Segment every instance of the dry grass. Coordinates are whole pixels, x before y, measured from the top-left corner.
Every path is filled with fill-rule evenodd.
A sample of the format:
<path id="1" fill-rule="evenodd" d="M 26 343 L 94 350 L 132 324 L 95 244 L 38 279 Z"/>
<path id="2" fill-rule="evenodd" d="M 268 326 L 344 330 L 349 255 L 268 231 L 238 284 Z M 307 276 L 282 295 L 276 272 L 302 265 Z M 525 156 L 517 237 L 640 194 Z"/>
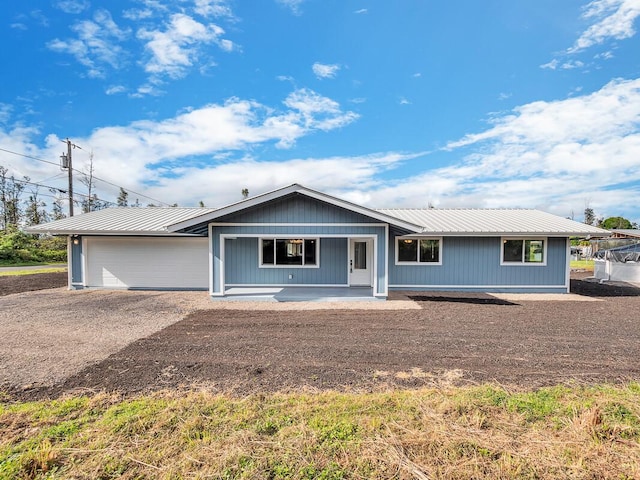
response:
<path id="1" fill-rule="evenodd" d="M 47 402 L 0 405 L 0 478 L 124 478 L 178 479 L 183 478 L 257 479 L 312 478 L 324 479 L 357 478 L 431 479 L 504 478 L 640 479 L 640 383 L 623 386 L 580 386 L 547 388 L 531 392 L 513 392 L 494 386 L 393 391 L 374 393 L 299 392 L 237 398 L 200 392 L 174 392 L 124 399 L 114 395 L 79 396 Z"/>

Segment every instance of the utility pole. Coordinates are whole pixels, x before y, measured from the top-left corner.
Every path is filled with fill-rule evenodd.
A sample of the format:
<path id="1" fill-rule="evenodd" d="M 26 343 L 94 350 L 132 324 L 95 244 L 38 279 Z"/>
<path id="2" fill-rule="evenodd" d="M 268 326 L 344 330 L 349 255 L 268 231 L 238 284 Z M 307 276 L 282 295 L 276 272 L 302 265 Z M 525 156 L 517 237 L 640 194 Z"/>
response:
<path id="1" fill-rule="evenodd" d="M 72 155 L 72 148 L 76 148 L 76 145 L 74 144 L 68 138 L 61 141 L 67 144 L 67 153 L 61 155 L 62 165 L 61 163 L 62 169 L 68 169 L 68 185 L 69 207 L 69 217 L 72 217 L 74 215 L 73 210 L 73 178 Z"/>

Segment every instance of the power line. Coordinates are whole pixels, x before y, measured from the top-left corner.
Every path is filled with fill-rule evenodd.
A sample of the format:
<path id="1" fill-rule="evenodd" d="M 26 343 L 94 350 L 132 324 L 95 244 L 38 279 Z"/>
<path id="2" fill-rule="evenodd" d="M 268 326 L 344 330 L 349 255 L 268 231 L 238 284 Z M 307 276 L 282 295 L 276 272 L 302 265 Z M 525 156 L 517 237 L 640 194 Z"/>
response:
<path id="1" fill-rule="evenodd" d="M 41 183 L 27 181 L 23 180 L 13 179 L 13 182 L 32 185 L 49 189 L 50 190 L 55 190 L 59 192 L 65 194 L 69 191 L 61 188 L 45 185 Z M 115 202 L 99 199 L 97 196 L 93 197 L 83 193 L 75 192 L 73 196 L 80 196 L 88 199 L 95 200 L 113 205 L 117 205 L 117 203 Z M 45 195 L 39 192 L 38 195 Z"/>
<path id="2" fill-rule="evenodd" d="M 59 166 L 59 164 L 54 162 L 49 161 L 36 157 L 8 150 L 0 147 L 0 151 L 31 159 L 52 165 Z M 154 198 L 129 189 L 125 189 L 128 192 L 164 205 L 169 206 L 171 204 L 159 200 Z M 124 189 L 125 188 L 121 186 L 93 175 L 94 179 L 110 185 L 115 187 Z M 86 174 L 82 171 L 74 168 L 72 170 L 81 174 Z M 81 147 L 76 147 L 81 149 Z"/>

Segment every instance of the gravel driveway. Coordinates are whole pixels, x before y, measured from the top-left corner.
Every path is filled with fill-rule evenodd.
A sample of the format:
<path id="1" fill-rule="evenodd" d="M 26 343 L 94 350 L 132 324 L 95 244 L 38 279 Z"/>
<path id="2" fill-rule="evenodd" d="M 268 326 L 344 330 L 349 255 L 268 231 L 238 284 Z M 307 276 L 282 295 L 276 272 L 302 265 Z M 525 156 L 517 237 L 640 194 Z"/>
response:
<path id="1" fill-rule="evenodd" d="M 147 336 L 181 319 L 190 312 L 198 308 L 198 296 L 191 294 L 188 299 L 174 293 L 98 291 L 84 291 L 70 292 L 63 288 L 52 289 L 9 295 L 0 298 L 0 385 L 19 386 L 51 385 L 57 383 L 91 363 L 104 359 L 138 338 Z M 207 300 L 206 295 L 201 294 L 202 303 Z"/>

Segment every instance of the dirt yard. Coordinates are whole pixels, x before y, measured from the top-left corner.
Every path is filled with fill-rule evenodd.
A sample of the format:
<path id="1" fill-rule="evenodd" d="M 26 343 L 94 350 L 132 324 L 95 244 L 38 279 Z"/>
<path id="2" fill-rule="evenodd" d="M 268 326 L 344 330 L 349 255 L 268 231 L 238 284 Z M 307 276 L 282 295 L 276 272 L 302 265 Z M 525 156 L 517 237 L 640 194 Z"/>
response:
<path id="1" fill-rule="evenodd" d="M 17 293 L 62 287 L 67 285 L 68 277 L 67 272 L 56 272 L 54 273 L 48 273 L 25 275 L 0 276 L 0 296 L 3 296 Z"/>
<path id="2" fill-rule="evenodd" d="M 76 340 L 79 349 L 92 349 L 91 321 L 102 334 L 110 328 L 113 341 L 146 309 L 161 303 L 144 329 L 128 341 L 118 339 L 119 347 L 109 349 L 75 373 L 50 385 L 4 385 L 11 398 L 41 398 L 79 390 L 118 390 L 124 393 L 193 387 L 244 393 L 305 388 L 370 389 L 449 383 L 461 384 L 491 381 L 528 388 L 570 381 L 585 382 L 616 382 L 640 379 L 640 289 L 617 285 L 601 285 L 576 278 L 572 282 L 572 289 L 592 301 L 549 301 L 507 300 L 487 295 L 444 294 L 412 296 L 413 309 L 385 310 L 369 309 L 364 302 L 361 307 L 310 311 L 238 310 L 198 297 L 198 311 L 170 308 L 183 293 L 162 294 L 157 292 L 144 301 L 138 292 L 77 292 L 53 291 L 61 300 L 74 298 L 68 308 L 91 311 L 98 297 L 102 298 L 81 339 Z M 114 318 L 127 318 L 124 327 L 101 319 L 107 309 Z M 156 317 L 163 312 L 170 312 L 174 319 Z M 367 303 L 394 305 L 393 301 Z M 5 297 L 15 302 L 21 295 Z M 49 291 L 23 295 L 44 295 Z"/>

